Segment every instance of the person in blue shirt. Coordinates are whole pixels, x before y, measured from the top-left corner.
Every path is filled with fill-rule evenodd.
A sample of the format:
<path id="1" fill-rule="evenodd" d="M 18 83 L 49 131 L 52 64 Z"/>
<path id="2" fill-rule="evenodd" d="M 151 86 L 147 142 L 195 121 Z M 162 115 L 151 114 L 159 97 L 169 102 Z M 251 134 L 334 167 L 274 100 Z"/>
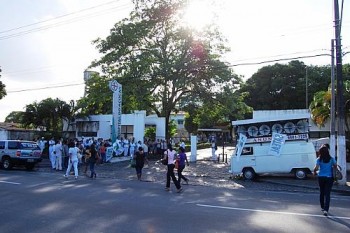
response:
<path id="1" fill-rule="evenodd" d="M 325 146 L 322 146 L 319 151 L 319 156 L 316 161 L 316 164 L 314 170 L 314 175 L 317 175 L 317 170 L 318 172 L 318 180 L 320 192 L 320 196 L 319 197 L 321 209 L 325 216 L 329 215 L 328 214 L 330 202 L 330 195 L 334 180 L 333 175 L 333 169 L 336 169 L 337 165 L 336 160 L 332 157 L 331 157 L 329 153 L 329 149 Z"/>

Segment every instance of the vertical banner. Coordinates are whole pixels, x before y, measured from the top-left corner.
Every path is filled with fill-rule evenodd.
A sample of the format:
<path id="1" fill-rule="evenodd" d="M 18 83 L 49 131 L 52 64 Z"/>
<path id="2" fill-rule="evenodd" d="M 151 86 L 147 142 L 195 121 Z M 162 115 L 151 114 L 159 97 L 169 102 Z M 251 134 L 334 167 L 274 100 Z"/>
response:
<path id="1" fill-rule="evenodd" d="M 247 137 L 243 134 L 239 134 L 239 138 L 238 142 L 236 146 L 236 156 L 238 162 L 239 160 L 240 156 L 242 152 L 244 146 L 247 140 Z"/>
<path id="2" fill-rule="evenodd" d="M 287 135 L 278 133 L 273 133 L 272 135 L 272 139 L 271 141 L 269 150 L 268 154 L 276 156 L 280 156 L 282 148 L 287 138 Z"/>
<path id="3" fill-rule="evenodd" d="M 121 131 L 121 125 L 122 105 L 122 85 L 117 82 L 116 80 L 113 80 L 109 82 L 109 87 L 110 89 L 113 93 L 113 101 L 112 118 L 113 116 L 112 123 L 112 140 L 115 141 L 117 137 L 120 137 Z"/>

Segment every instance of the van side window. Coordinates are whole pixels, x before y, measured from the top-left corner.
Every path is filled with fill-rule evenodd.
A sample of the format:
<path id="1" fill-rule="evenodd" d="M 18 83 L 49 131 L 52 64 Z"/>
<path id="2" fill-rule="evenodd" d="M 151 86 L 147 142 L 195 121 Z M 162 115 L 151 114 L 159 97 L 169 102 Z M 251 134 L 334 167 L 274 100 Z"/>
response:
<path id="1" fill-rule="evenodd" d="M 244 147 L 242 151 L 242 154 L 240 155 L 253 155 L 253 147 Z"/>
<path id="2" fill-rule="evenodd" d="M 4 141 L 0 141 L 0 149 L 5 149 L 5 142 Z"/>
<path id="3" fill-rule="evenodd" d="M 8 149 L 18 149 L 18 143 L 15 141 L 8 141 Z"/>

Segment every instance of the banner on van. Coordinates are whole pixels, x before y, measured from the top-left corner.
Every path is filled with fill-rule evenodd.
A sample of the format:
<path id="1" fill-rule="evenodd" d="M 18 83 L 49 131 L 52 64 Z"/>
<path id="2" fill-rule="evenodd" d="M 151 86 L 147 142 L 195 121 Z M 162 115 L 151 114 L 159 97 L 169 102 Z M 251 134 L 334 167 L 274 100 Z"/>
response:
<path id="1" fill-rule="evenodd" d="M 237 161 L 238 161 L 241 154 L 244 146 L 247 140 L 247 138 L 244 134 L 240 134 L 239 137 L 239 138 L 236 148 L 236 157 Z"/>
<path id="2" fill-rule="evenodd" d="M 287 135 L 278 133 L 273 133 L 272 136 L 272 138 L 268 154 L 276 156 L 280 156 L 283 144 L 284 144 L 287 138 Z"/>

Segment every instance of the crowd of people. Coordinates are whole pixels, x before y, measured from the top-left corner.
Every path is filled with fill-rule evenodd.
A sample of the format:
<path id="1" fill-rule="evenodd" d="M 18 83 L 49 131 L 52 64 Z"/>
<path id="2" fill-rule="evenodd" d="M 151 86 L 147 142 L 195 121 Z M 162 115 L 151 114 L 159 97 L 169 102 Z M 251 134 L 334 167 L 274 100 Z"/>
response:
<path id="1" fill-rule="evenodd" d="M 152 155 L 156 158 L 162 158 L 166 155 L 167 163 L 167 169 L 166 190 L 170 190 L 170 178 L 176 186 L 178 192 L 182 192 L 181 180 L 188 184 L 188 179 L 181 173 L 185 169 L 186 163 L 189 165 L 185 151 L 185 141 L 179 142 L 179 150 L 177 153 L 173 148 L 173 141 L 168 141 L 159 139 L 152 141 L 153 140 L 137 141 L 133 138 L 128 139 L 124 138 L 117 139 L 113 144 L 110 139 L 108 140 L 89 138 L 82 138 L 82 140 L 72 139 L 68 140 L 51 138 L 48 142 L 43 137 L 36 140 L 43 154 L 46 147 L 52 170 L 58 171 L 64 171 L 64 177 L 68 179 L 73 167 L 74 173 L 74 178 L 78 179 L 79 175 L 79 171 L 78 167 L 81 166 L 84 174 L 92 179 L 96 178 L 97 174 L 95 170 L 95 164 L 108 162 L 107 157 L 107 148 L 113 148 L 113 152 L 114 156 L 123 156 L 130 157 L 130 160 L 135 160 L 136 175 L 138 180 L 142 180 L 142 170 L 146 162 L 149 166 L 148 156 Z M 177 169 L 177 179 L 174 172 L 175 166 Z"/>

